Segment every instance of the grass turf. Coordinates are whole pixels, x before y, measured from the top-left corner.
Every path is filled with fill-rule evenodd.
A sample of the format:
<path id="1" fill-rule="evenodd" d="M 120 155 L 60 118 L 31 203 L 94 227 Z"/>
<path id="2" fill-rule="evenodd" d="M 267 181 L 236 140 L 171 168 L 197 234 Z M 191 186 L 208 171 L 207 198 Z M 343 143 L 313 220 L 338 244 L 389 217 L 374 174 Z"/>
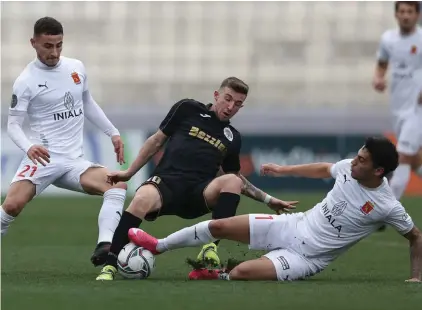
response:
<path id="1" fill-rule="evenodd" d="M 202 281 L 187 281 L 187 275 L 191 268 L 185 263 L 187 257 L 195 258 L 200 248 L 183 249 L 157 257 L 157 268 L 149 279 L 140 281 L 120 279 L 109 283 L 96 282 L 95 278 L 99 271 L 92 266 L 89 259 L 96 242 L 97 230 L 97 216 L 102 198 L 48 198 L 39 197 L 27 206 L 25 210 L 13 224 L 7 235 L 2 240 L 2 310 L 34 309 L 53 310 L 138 308 L 214 310 L 218 308 L 227 309 L 267 309 L 286 308 L 290 310 L 299 309 L 354 309 L 418 309 L 422 304 L 422 285 L 403 283 L 409 276 L 409 254 L 407 242 L 391 228 L 381 233 L 377 233 L 360 243 L 318 275 L 310 280 L 293 283 Z M 152 223 L 143 223 L 142 227 L 159 238 L 176 230 L 201 220 L 186 221 L 173 217 L 163 217 Z M 219 250 L 222 260 L 229 258 L 245 259 L 259 257 L 260 252 L 247 252 L 247 246 L 222 240 Z M 284 199 L 297 199 L 301 201 L 299 209 L 304 210 L 312 206 L 322 198 L 323 194 L 283 194 Z M 420 198 L 407 198 L 403 202 L 416 223 L 422 223 L 422 206 Z M 243 197 L 238 213 L 267 212 L 266 207 Z"/>

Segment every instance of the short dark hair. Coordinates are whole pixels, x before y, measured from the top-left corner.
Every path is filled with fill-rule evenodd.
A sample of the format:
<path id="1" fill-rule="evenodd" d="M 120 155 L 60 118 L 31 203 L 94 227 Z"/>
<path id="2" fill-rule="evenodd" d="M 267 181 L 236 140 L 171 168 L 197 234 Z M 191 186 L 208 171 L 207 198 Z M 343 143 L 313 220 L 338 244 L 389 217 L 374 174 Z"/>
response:
<path id="1" fill-rule="evenodd" d="M 63 33 L 63 28 L 61 23 L 55 19 L 51 17 L 44 17 L 39 19 L 38 19 L 34 25 L 34 36 L 47 35 L 62 35 Z"/>
<path id="2" fill-rule="evenodd" d="M 383 168 L 384 172 L 382 176 L 383 177 L 394 171 L 398 165 L 399 156 L 395 146 L 390 140 L 385 137 L 370 137 L 366 139 L 364 147 L 371 155 L 372 160 L 374 168 Z"/>
<path id="3" fill-rule="evenodd" d="M 395 12 L 397 12 L 398 11 L 401 4 L 410 5 L 408 6 L 413 6 L 418 14 L 420 11 L 420 2 L 418 1 L 395 1 Z"/>
<path id="4" fill-rule="evenodd" d="M 220 88 L 221 89 L 225 87 L 227 87 L 233 90 L 237 93 L 242 93 L 240 94 L 248 95 L 249 87 L 246 83 L 239 79 L 235 77 L 228 77 L 221 83 Z"/>

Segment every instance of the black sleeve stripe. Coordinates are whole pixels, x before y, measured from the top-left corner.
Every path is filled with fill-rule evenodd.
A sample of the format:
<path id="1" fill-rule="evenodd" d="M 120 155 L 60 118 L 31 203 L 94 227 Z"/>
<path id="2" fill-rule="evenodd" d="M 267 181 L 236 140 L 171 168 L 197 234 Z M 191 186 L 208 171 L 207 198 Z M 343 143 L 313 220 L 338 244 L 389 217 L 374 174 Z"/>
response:
<path id="1" fill-rule="evenodd" d="M 177 111 L 180 107 L 183 102 L 183 101 L 180 102 L 175 105 L 176 106 L 171 116 L 169 117 L 168 118 L 167 123 L 162 126 L 161 130 L 164 131 L 165 129 L 171 121 L 176 114 Z"/>

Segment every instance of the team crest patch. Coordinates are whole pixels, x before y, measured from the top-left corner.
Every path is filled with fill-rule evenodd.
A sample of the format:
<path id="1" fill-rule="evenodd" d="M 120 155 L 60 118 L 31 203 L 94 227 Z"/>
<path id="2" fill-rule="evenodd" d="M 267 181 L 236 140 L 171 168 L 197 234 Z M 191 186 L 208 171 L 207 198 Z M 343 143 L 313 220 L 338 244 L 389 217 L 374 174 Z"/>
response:
<path id="1" fill-rule="evenodd" d="M 347 203 L 345 201 L 341 201 L 341 202 L 336 203 L 332 209 L 331 212 L 334 216 L 340 216 L 344 211 L 347 206 Z"/>
<path id="2" fill-rule="evenodd" d="M 77 72 L 72 72 L 71 76 L 75 84 L 80 84 L 81 82 L 80 78 Z"/>
<path id="3" fill-rule="evenodd" d="M 231 129 L 227 127 L 223 129 L 225 130 L 223 131 L 225 136 L 230 142 L 233 141 L 233 134 L 231 130 L 229 130 Z"/>
<path id="4" fill-rule="evenodd" d="M 361 208 L 361 211 L 366 215 L 370 213 L 374 208 L 374 204 L 371 202 L 367 201 Z"/>
<path id="5" fill-rule="evenodd" d="M 16 107 L 18 100 L 17 101 L 17 97 L 14 93 L 12 96 L 11 103 L 11 108 L 12 108 Z"/>

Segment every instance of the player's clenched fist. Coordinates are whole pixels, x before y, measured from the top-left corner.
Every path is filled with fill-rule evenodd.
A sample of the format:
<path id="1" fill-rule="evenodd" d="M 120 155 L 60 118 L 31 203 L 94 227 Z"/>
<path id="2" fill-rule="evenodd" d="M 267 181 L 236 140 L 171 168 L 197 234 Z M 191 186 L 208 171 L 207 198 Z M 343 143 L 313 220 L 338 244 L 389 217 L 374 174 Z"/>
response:
<path id="1" fill-rule="evenodd" d="M 47 149 L 42 146 L 38 145 L 34 145 L 28 150 L 27 155 L 28 157 L 36 166 L 38 162 L 39 163 L 45 166 L 50 162 L 50 155 Z"/>
<path id="2" fill-rule="evenodd" d="M 123 170 L 125 171 L 120 171 L 110 172 L 107 174 L 107 178 L 108 178 L 107 182 L 111 184 L 115 184 L 119 182 L 125 182 L 130 180 L 132 176 L 127 170 Z"/>
<path id="3" fill-rule="evenodd" d="M 374 77 L 373 81 L 373 85 L 374 89 L 380 92 L 383 92 L 386 88 L 386 82 L 385 78 L 381 77 Z"/>
<path id="4" fill-rule="evenodd" d="M 281 166 L 274 164 L 270 163 L 268 164 L 264 164 L 261 166 L 260 173 L 263 176 L 273 176 L 275 177 L 283 175 L 284 171 L 283 170 L 283 166 Z"/>

